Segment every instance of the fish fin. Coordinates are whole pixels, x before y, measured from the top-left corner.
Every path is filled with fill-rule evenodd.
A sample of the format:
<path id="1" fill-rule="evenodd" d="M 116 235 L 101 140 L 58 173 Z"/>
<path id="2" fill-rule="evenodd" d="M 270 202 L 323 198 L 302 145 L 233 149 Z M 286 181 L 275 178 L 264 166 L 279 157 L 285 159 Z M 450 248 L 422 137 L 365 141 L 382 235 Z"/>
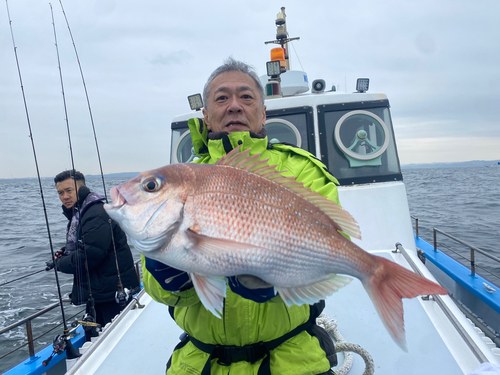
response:
<path id="1" fill-rule="evenodd" d="M 191 243 L 190 249 L 203 253 L 224 252 L 232 252 L 238 249 L 262 249 L 250 244 L 235 241 L 231 240 L 211 237 L 197 233 L 197 232 L 191 229 L 186 230 L 186 234 Z"/>
<path id="2" fill-rule="evenodd" d="M 376 273 L 362 281 L 364 286 L 370 297 L 384 325 L 393 339 L 401 349 L 407 352 L 404 324 L 402 298 L 412 298 L 421 295 L 449 294 L 442 286 L 399 265 L 387 259 L 375 255 L 375 260 L 379 262 Z"/>
<path id="3" fill-rule="evenodd" d="M 221 318 L 221 314 L 223 310 L 223 301 L 226 296 L 227 281 L 225 277 L 205 276 L 189 273 L 190 276 L 198 296 L 204 307 L 214 315 L 219 318 Z"/>
<path id="4" fill-rule="evenodd" d="M 295 181 L 292 176 L 289 181 L 280 182 L 280 184 L 299 195 L 313 204 L 320 209 L 334 221 L 334 223 L 338 225 L 343 233 L 355 238 L 361 239 L 361 233 L 358 224 L 352 216 L 340 206 L 334 202 L 327 199 L 327 198 L 305 186 L 302 183 Z"/>
<path id="5" fill-rule="evenodd" d="M 241 146 L 240 144 L 227 154 L 218 160 L 215 164 L 216 165 L 225 165 L 234 166 L 240 162 L 248 158 L 250 153 L 250 149 L 245 150 L 240 152 Z"/>
<path id="6" fill-rule="evenodd" d="M 241 146 L 238 146 L 225 156 L 218 160 L 216 164 L 229 166 L 245 170 L 272 181 L 292 191 L 316 206 L 329 216 L 343 233 L 355 238 L 361 239 L 361 233 L 358 225 L 352 216 L 346 211 L 342 209 L 339 205 L 307 187 L 301 182 L 296 181 L 295 177 L 286 177 L 281 174 L 288 172 L 284 170 L 280 171 L 276 170 L 277 165 L 268 165 L 268 159 L 260 160 L 260 153 L 249 157 L 250 149 L 240 152 Z"/>
<path id="7" fill-rule="evenodd" d="M 268 173 L 271 178 L 284 177 L 279 174 L 287 171 L 276 171 L 277 165 L 268 165 L 268 159 L 260 160 L 261 155 L 260 153 L 250 156 L 250 149 L 245 150 L 240 152 L 241 146 L 238 146 L 225 156 L 218 160 L 215 164 L 218 165 L 229 166 L 255 173 L 267 178 L 269 178 L 264 174 Z"/>
<path id="8" fill-rule="evenodd" d="M 332 274 L 331 276 L 324 280 L 309 285 L 292 288 L 275 287 L 275 289 L 279 294 L 285 303 L 289 306 L 294 304 L 298 305 L 307 304 L 313 304 L 337 291 L 351 282 L 352 278 L 342 275 Z"/>

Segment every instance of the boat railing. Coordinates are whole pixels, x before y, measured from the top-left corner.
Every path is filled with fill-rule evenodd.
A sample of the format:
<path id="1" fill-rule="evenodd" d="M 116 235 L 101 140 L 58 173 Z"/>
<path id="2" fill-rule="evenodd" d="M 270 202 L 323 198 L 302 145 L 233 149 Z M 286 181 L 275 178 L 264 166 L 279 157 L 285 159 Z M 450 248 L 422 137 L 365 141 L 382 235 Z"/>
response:
<path id="1" fill-rule="evenodd" d="M 47 331 L 41 334 L 36 337 L 33 337 L 33 333 L 31 321 L 39 317 L 60 306 L 59 301 L 19 321 L 0 330 L 0 335 L 1 335 L 20 326 L 25 325 L 26 331 L 27 342 L 24 343 L 7 353 L 0 355 L 0 360 L 6 357 L 27 346 L 28 346 L 29 356 L 31 357 L 35 356 L 35 349 L 34 345 L 35 341 L 51 332 L 64 324 L 62 322 L 53 327 Z M 70 317 L 69 319 L 71 319 L 85 311 L 83 308 L 82 310 Z M 70 303 L 70 299 L 64 299 L 62 303 Z"/>
<path id="2" fill-rule="evenodd" d="M 62 326 L 63 322 L 60 323 L 48 330 L 35 337 L 33 335 L 32 321 L 35 319 L 40 317 L 56 308 L 60 308 L 60 303 L 57 302 L 19 321 L 4 328 L 0 329 L 0 335 L 12 330 L 25 324 L 26 341 L 12 350 L 4 354 L 0 354 L 0 360 L 18 351 L 27 346 L 30 358 L 35 356 L 35 341 L 48 334 L 57 328 Z M 141 279 L 141 266 L 140 268 L 141 259 L 134 261 L 135 270 L 140 281 Z M 4 285 L 39 273 L 39 271 L 33 273 L 3 284 Z M 85 308 L 84 308 L 68 318 L 67 321 L 71 321 L 76 316 L 85 311 Z M 70 299 L 62 299 L 63 304 L 70 304 Z M 77 328 L 74 326 L 73 330 Z"/>
<path id="3" fill-rule="evenodd" d="M 464 255 L 441 243 L 441 248 L 445 247 L 446 249 L 454 254 L 463 260 L 471 271 L 471 276 L 476 276 L 476 268 L 479 268 L 500 281 L 500 277 L 485 268 L 478 265 L 476 261 L 476 253 L 483 255 L 492 260 L 496 262 L 500 265 L 500 258 L 494 256 L 485 251 L 466 242 L 454 236 L 439 229 L 434 227 L 433 230 L 433 245 L 434 251 L 438 251 L 438 244 L 437 237 L 438 233 L 452 240 L 465 246 L 470 249 L 470 254 L 469 258 L 465 257 Z M 419 229 L 418 218 L 411 216 L 411 217 L 415 222 L 415 235 L 419 238 Z"/>

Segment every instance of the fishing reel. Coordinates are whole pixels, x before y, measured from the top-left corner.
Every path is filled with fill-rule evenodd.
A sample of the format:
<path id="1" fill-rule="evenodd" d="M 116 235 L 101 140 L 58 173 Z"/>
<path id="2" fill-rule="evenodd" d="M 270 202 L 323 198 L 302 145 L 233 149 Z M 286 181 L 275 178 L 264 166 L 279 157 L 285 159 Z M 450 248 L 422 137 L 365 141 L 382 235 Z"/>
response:
<path id="1" fill-rule="evenodd" d="M 89 331 L 93 329 L 95 329 L 100 330 L 101 326 L 100 324 L 96 323 L 96 320 L 94 316 L 88 313 L 85 313 L 81 321 L 77 321 L 78 324 L 82 325 L 82 326 L 85 331 Z"/>
<path id="2" fill-rule="evenodd" d="M 73 346 L 70 339 L 69 335 L 56 335 L 54 339 L 52 344 L 53 350 L 51 354 L 47 359 L 42 362 L 42 365 L 46 367 L 55 355 L 60 355 L 66 352 L 67 359 L 72 359 L 77 358 L 81 355 Z"/>
<path id="3" fill-rule="evenodd" d="M 54 268 L 55 266 L 55 264 L 53 260 L 51 260 L 46 262 L 46 269 L 44 270 L 48 271 Z"/>
<path id="4" fill-rule="evenodd" d="M 129 289 L 125 288 L 124 288 L 120 290 L 118 290 L 115 294 L 115 301 L 122 307 L 126 306 L 129 300 L 131 295 L 131 291 Z"/>
<path id="5" fill-rule="evenodd" d="M 64 336 L 62 335 L 56 335 L 54 339 L 52 344 L 53 348 L 53 350 L 50 356 L 45 360 L 42 363 L 43 366 L 47 366 L 51 360 L 55 355 L 64 353 L 64 352 L 66 348 L 66 341 Z"/>

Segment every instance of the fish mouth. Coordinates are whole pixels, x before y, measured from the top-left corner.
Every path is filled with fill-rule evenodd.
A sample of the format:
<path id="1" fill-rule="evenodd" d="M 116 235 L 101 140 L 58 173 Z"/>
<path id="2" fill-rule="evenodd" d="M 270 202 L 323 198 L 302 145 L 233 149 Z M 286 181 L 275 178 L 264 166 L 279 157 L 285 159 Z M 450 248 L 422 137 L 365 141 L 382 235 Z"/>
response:
<path id="1" fill-rule="evenodd" d="M 113 187 L 110 192 L 111 197 L 112 201 L 112 204 L 110 208 L 115 209 L 119 209 L 124 206 L 127 202 L 127 201 L 120 192 L 118 188 L 117 187 Z"/>

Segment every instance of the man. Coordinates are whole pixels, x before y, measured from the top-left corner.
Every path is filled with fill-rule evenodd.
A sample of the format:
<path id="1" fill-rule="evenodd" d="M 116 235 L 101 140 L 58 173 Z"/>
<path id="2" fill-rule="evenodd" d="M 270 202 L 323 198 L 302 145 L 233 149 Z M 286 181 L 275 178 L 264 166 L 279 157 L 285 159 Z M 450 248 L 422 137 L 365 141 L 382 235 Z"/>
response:
<path id="1" fill-rule="evenodd" d="M 159 262 L 143 258 L 143 280 L 145 289 L 155 300 L 170 305 L 169 311 L 175 321 L 187 334 L 176 347 L 167 365 L 167 374 L 253 374 L 257 375 L 282 374 L 332 374 L 330 368 L 335 365 L 336 358 L 331 340 L 324 330 L 315 325 L 315 319 L 324 307 L 324 300 L 318 304 L 287 307 L 279 296 L 274 296 L 274 288 L 249 289 L 242 285 L 237 277 L 230 277 L 222 318 L 217 318 L 203 307 L 187 274 Z M 286 170 L 285 176 L 294 176 L 305 185 L 338 203 L 336 179 L 325 170 L 323 164 L 306 151 L 287 145 L 269 144 L 264 127 L 266 118 L 263 88 L 254 71 L 247 65 L 230 58 L 209 77 L 204 89 L 204 120 L 192 119 L 189 124 L 194 147 L 200 157 L 195 163 L 212 164 L 241 144 L 241 151 L 251 149 L 250 155 L 259 153 L 279 170 Z"/>
<path id="2" fill-rule="evenodd" d="M 119 282 L 117 264 L 120 272 L 121 282 L 124 288 L 133 289 L 140 285 L 135 270 L 132 256 L 125 234 L 118 225 L 110 220 L 103 207 L 104 197 L 92 192 L 85 185 L 84 175 L 80 172 L 67 170 L 57 175 L 54 180 L 59 197 L 62 203 L 63 214 L 69 219 L 67 230 L 65 247 L 58 251 L 55 256 L 55 263 L 59 271 L 74 275 L 74 279 L 71 297 L 71 301 L 75 306 L 90 301 L 87 305 L 87 313 L 93 313 L 92 299 L 95 304 L 95 321 L 103 327 L 124 308 L 126 300 L 119 304 L 115 299 Z M 86 330 L 86 339 L 90 340 L 92 330 Z"/>

